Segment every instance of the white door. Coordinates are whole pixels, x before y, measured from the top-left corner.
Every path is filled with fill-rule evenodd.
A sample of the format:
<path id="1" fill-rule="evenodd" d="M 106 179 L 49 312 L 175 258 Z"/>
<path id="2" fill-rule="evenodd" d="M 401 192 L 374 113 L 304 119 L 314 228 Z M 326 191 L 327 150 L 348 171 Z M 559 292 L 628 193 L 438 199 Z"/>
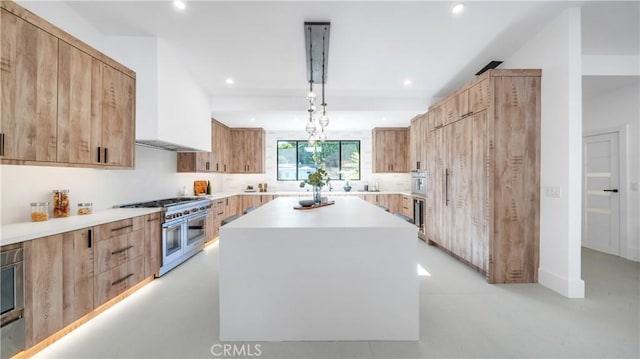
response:
<path id="1" fill-rule="evenodd" d="M 588 248 L 620 256 L 620 219 L 619 166 L 619 132 L 613 132 L 604 134 L 583 137 L 583 212 L 582 245 Z"/>

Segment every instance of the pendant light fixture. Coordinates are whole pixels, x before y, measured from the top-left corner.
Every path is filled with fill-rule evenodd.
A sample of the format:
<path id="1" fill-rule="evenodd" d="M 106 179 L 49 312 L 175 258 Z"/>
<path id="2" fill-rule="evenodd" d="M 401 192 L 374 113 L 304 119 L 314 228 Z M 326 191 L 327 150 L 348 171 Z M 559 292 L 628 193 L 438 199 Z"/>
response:
<path id="1" fill-rule="evenodd" d="M 305 37 L 307 68 L 307 74 L 309 86 L 309 91 L 307 95 L 309 119 L 306 125 L 305 130 L 308 136 L 308 142 L 312 147 L 318 141 L 324 142 L 327 138 L 325 129 L 329 124 L 329 119 L 326 112 L 325 87 L 327 77 L 328 61 L 328 51 L 330 22 L 305 22 Z M 322 87 L 321 96 L 321 110 L 319 113 L 316 103 L 317 97 L 313 89 L 313 84 L 320 82 Z"/>

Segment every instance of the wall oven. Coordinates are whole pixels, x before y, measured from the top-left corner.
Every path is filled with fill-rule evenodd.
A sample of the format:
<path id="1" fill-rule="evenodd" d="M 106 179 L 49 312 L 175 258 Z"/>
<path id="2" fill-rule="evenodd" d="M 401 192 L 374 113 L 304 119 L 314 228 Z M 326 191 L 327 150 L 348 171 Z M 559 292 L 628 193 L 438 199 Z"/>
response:
<path id="1" fill-rule="evenodd" d="M 427 192 L 426 183 L 426 173 L 423 171 L 411 171 L 411 191 L 413 196 L 423 197 L 422 198 L 426 197 Z"/>
<path id="2" fill-rule="evenodd" d="M 0 253 L 0 306 L 1 310 L 0 321 L 0 329 L 1 345 L 0 356 L 2 359 L 10 357 L 24 349 L 25 343 L 25 325 L 23 316 L 24 312 L 24 277 L 23 248 L 18 248 L 7 250 Z"/>

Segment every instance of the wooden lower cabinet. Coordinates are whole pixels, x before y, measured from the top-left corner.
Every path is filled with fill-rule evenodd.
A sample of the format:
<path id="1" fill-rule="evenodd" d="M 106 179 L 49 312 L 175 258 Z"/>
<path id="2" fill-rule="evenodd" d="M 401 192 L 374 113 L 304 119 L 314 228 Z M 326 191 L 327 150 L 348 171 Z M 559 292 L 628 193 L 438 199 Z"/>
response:
<path id="1" fill-rule="evenodd" d="M 99 306 L 158 271 L 160 256 L 160 213 L 147 215 L 55 235 L 39 238 L 24 242 L 25 304 L 24 314 L 26 327 L 26 349 L 30 348 L 91 312 Z"/>
<path id="2" fill-rule="evenodd" d="M 31 240 L 24 243 L 25 302 L 26 348 L 30 347 L 45 339 L 54 333 L 63 328 L 64 319 L 63 306 L 63 234 Z"/>
<path id="3" fill-rule="evenodd" d="M 413 200 L 411 196 L 404 195 L 400 195 L 401 197 L 401 207 L 399 212 L 404 215 L 410 218 L 413 218 Z"/>
<path id="4" fill-rule="evenodd" d="M 161 212 L 147 215 L 145 218 L 146 220 L 144 232 L 145 236 L 144 241 L 144 262 L 145 278 L 154 275 L 158 275 L 162 259 L 162 229 Z"/>
<path id="5" fill-rule="evenodd" d="M 96 275 L 94 295 L 95 305 L 99 306 L 134 285 L 145 277 L 144 258 L 145 233 L 146 215 L 98 226 L 99 236 L 96 245 L 96 251 L 94 263 L 94 270 Z"/>

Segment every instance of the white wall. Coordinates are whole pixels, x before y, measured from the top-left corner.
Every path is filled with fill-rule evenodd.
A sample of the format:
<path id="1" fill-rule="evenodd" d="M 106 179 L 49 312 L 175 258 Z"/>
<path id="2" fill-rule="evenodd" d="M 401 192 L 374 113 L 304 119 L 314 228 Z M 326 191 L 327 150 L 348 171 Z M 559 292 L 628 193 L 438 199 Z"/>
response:
<path id="1" fill-rule="evenodd" d="M 627 159 L 623 165 L 626 169 L 626 188 L 621 188 L 620 196 L 624 196 L 626 200 L 621 201 L 621 217 L 626 220 L 626 228 L 621 228 L 621 255 L 626 258 L 638 261 L 640 260 L 640 193 L 637 186 L 640 179 L 640 81 L 632 85 L 624 86 L 602 94 L 598 94 L 590 98 L 584 98 L 583 105 L 583 132 L 587 133 L 599 130 L 606 130 L 626 127 Z"/>
<path id="2" fill-rule="evenodd" d="M 540 252 L 539 283 L 568 297 L 584 297 L 584 283 L 581 279 L 581 140 L 582 136 L 581 115 L 581 29 L 579 8 L 569 8 L 529 40 L 509 58 L 503 63 L 502 68 L 542 68 L 541 120 L 541 175 Z M 560 198 L 555 198 L 544 195 L 547 187 L 556 187 L 560 189 Z"/>
<path id="3" fill-rule="evenodd" d="M 277 152 L 276 144 L 277 140 L 302 140 L 306 138 L 303 132 L 268 131 L 266 135 L 265 144 L 265 174 L 235 175 L 225 175 L 224 182 L 224 191 L 238 191 L 244 189 L 248 185 L 255 185 L 261 182 L 268 182 L 269 191 L 298 191 L 307 189 L 299 189 L 299 181 L 277 181 L 277 168 L 276 164 Z M 352 191 L 360 190 L 365 183 L 371 185 L 378 183 L 382 191 L 410 191 L 410 174 L 372 174 L 372 152 L 371 131 L 332 132 L 329 130 L 328 135 L 330 140 L 361 140 L 361 181 L 351 181 Z M 332 181 L 333 191 L 343 191 L 344 181 Z"/>
<path id="4" fill-rule="evenodd" d="M 110 208 L 115 205 L 177 196 L 181 194 L 183 186 L 187 187 L 189 193 L 193 195 L 193 180 L 210 180 L 214 191 L 222 191 L 222 176 L 213 174 L 176 173 L 176 153 L 136 146 L 136 170 L 112 170 L 79 168 L 9 165 L 2 165 L 0 173 L 1 185 L 1 225 L 30 221 L 30 202 L 50 201 L 53 189 L 70 189 L 70 198 L 73 213 L 75 213 L 77 202 L 92 202 L 96 211 Z"/>

